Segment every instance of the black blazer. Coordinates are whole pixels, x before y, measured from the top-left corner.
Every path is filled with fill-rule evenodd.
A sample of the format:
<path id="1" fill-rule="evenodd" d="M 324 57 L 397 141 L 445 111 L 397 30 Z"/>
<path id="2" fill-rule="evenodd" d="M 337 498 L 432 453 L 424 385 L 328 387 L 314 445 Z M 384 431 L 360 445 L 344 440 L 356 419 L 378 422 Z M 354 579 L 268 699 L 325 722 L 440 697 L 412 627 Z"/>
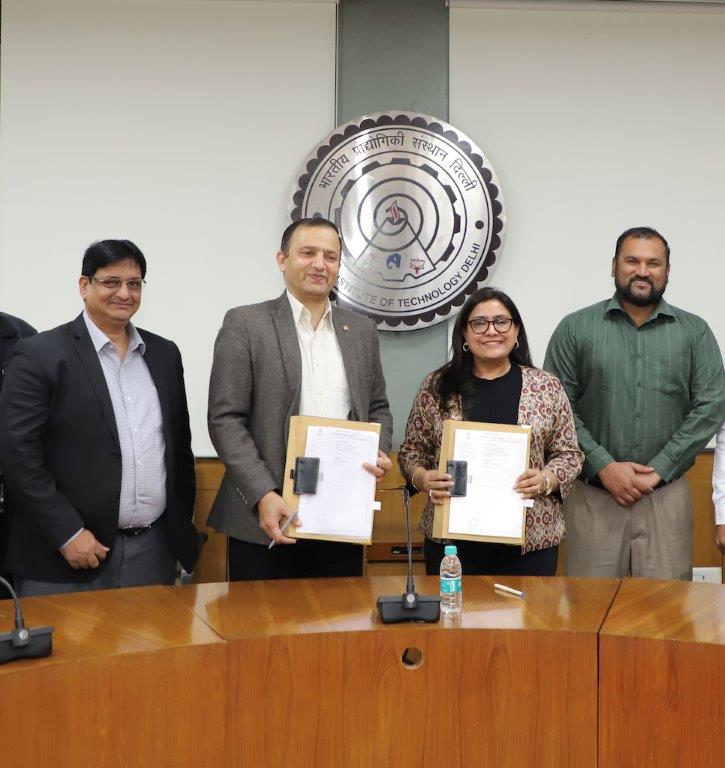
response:
<path id="1" fill-rule="evenodd" d="M 16 317 L 0 312 L 0 391 L 1 393 L 6 368 L 14 346 L 20 339 L 34 335 L 38 332 L 26 322 Z M 5 575 L 2 566 L 5 556 L 9 534 L 12 509 L 12 500 L 10 496 L 5 490 L 2 480 L 2 467 L 0 463 L 0 491 L 4 497 L 4 503 L 0 511 L 0 571 Z M 0 586 L 0 599 L 6 597 L 4 589 Z"/>
<path id="2" fill-rule="evenodd" d="M 46 581 L 88 581 L 98 570 L 73 570 L 58 550 L 83 525 L 101 542 L 112 549 L 117 535 L 119 498 L 121 483 L 121 453 L 113 409 L 104 374 L 81 314 L 74 321 L 17 343 L 6 375 L 0 402 L 0 463 L 15 505 L 5 565 L 8 571 L 22 577 Z M 163 419 L 166 454 L 166 510 L 162 522 L 169 547 L 187 571 L 192 569 L 198 554 L 197 536 L 191 520 L 195 493 L 194 460 L 190 443 L 190 430 L 181 359 L 175 343 L 139 329 L 146 348 L 144 357 L 158 393 Z"/>

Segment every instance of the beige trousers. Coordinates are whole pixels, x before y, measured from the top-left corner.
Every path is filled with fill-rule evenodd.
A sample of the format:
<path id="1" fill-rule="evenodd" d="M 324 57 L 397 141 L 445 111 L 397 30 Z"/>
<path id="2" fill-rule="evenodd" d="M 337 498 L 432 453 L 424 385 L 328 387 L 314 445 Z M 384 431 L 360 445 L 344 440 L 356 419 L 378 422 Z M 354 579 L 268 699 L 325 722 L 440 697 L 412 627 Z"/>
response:
<path id="1" fill-rule="evenodd" d="M 566 544 L 565 555 L 567 576 L 623 577 L 628 575 L 660 579 L 692 580 L 692 528 L 693 512 L 689 487 L 685 478 L 681 478 L 656 490 L 628 507 L 620 507 L 607 492 L 577 480 L 563 508 L 566 522 Z"/>

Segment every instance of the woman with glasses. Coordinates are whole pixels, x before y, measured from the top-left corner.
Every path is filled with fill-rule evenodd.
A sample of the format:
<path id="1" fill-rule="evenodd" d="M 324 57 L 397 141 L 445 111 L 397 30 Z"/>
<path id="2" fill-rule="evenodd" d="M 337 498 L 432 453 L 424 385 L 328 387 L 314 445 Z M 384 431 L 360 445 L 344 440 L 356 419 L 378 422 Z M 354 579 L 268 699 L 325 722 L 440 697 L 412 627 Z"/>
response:
<path id="1" fill-rule="evenodd" d="M 441 504 L 450 494 L 451 476 L 438 471 L 443 421 L 450 419 L 505 424 L 529 425 L 531 429 L 530 468 L 517 478 L 515 489 L 523 499 L 534 499 L 534 505 L 526 511 L 525 539 L 523 547 L 463 540 L 456 541 L 464 574 L 510 574 L 553 575 L 556 571 L 559 545 L 565 530 L 561 507 L 582 467 L 583 455 L 579 449 L 569 400 L 558 378 L 532 366 L 524 325 L 516 307 L 506 293 L 486 286 L 474 292 L 465 303 L 455 323 L 452 341 L 452 360 L 425 378 L 417 394 L 407 423 L 405 438 L 398 455 L 399 467 L 413 488 L 430 496 L 421 521 L 421 530 L 425 536 L 426 573 L 438 573 L 445 542 L 431 538 L 434 505 Z"/>

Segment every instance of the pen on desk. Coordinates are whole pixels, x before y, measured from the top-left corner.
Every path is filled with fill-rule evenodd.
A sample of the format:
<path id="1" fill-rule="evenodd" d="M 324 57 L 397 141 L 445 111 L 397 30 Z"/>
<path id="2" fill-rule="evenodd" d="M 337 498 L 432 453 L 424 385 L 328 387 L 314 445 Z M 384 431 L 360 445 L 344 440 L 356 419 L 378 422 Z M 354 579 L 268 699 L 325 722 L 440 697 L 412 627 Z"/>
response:
<path id="1" fill-rule="evenodd" d="M 288 529 L 292 522 L 296 517 L 296 513 L 293 514 L 287 518 L 280 531 L 283 536 Z M 268 551 L 276 544 L 275 540 L 272 540 L 268 546 Z"/>
<path id="2" fill-rule="evenodd" d="M 495 583 L 494 586 L 494 590 L 495 590 L 518 597 L 524 597 L 524 592 L 501 584 Z"/>

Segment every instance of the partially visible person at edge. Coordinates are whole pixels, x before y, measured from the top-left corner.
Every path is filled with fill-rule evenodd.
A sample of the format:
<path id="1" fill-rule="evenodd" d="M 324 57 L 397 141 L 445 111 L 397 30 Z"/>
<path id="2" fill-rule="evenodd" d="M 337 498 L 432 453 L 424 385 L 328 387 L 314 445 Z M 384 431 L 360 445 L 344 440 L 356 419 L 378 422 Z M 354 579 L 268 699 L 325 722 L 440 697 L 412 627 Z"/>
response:
<path id="1" fill-rule="evenodd" d="M 615 287 L 614 296 L 566 316 L 555 330 L 548 345 L 544 367 L 560 378 L 572 403 L 579 444 L 586 457 L 583 472 L 564 508 L 567 524 L 567 575 L 617 578 L 629 575 L 649 578 L 691 580 L 693 504 L 685 474 L 724 420 L 725 379 L 721 354 L 714 336 L 704 319 L 669 304 L 663 299 L 670 273 L 670 248 L 663 235 L 649 227 L 634 227 L 623 232 L 617 239 L 611 266 Z"/>
<path id="2" fill-rule="evenodd" d="M 12 350 L 16 342 L 24 338 L 35 335 L 37 331 L 24 320 L 5 313 L 0 312 L 0 393 Z M 6 580 L 11 581 L 12 575 L 1 570 L 7 548 L 12 510 L 12 498 L 7 495 L 2 478 L 2 467 L 0 467 L 0 573 Z M 7 596 L 4 587 L 0 584 L 0 600 Z"/>
<path id="3" fill-rule="evenodd" d="M 450 494 L 452 476 L 438 471 L 443 421 L 451 419 L 506 424 L 531 425 L 530 467 L 516 479 L 515 489 L 523 499 L 534 499 L 534 504 L 526 513 L 525 537 L 523 547 L 464 540 L 456 541 L 464 574 L 512 574 L 553 575 L 557 569 L 558 546 L 564 537 L 565 527 L 561 507 L 581 469 L 583 457 L 578 447 L 570 403 L 558 378 L 533 366 L 522 319 L 513 301 L 500 290 L 486 286 L 474 292 L 465 303 L 456 321 L 453 332 L 451 361 L 425 378 L 415 398 L 398 458 L 402 473 L 414 489 L 427 493 L 430 498 L 423 514 L 420 528 L 425 537 L 426 573 L 438 573 L 445 542 L 432 538 L 434 505 L 441 504 Z"/>
<path id="4" fill-rule="evenodd" d="M 714 466 L 712 482 L 713 488 L 713 502 L 715 510 L 715 523 L 716 527 L 715 542 L 722 554 L 725 555 L 725 423 L 723 423 L 718 433 L 716 446 Z"/>

